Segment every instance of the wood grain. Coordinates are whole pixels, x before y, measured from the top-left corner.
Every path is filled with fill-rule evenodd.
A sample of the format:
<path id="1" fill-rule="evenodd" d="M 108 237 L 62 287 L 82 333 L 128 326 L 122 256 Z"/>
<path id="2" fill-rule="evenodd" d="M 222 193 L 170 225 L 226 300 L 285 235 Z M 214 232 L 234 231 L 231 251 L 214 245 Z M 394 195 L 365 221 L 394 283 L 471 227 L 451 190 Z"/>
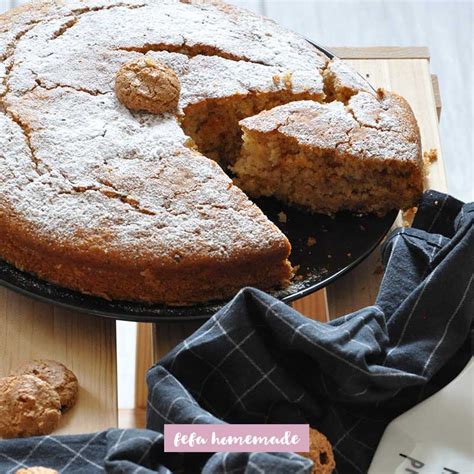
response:
<path id="1" fill-rule="evenodd" d="M 145 409 L 147 405 L 147 396 L 148 394 L 146 382 L 146 374 L 148 370 L 154 362 L 153 355 L 153 325 L 149 323 L 138 323 L 137 326 L 136 355 L 135 364 L 135 408 Z"/>
<path id="2" fill-rule="evenodd" d="M 176 322 L 168 323 L 158 323 L 154 325 L 153 350 L 153 356 L 155 361 L 157 361 L 194 332 L 202 325 L 202 322 L 194 322 L 193 321 L 180 323 Z"/>
<path id="3" fill-rule="evenodd" d="M 342 59 L 429 59 L 430 55 L 428 47 L 385 47 L 381 46 L 367 47 L 359 47 L 329 46 L 324 48 L 326 49 Z"/>
<path id="4" fill-rule="evenodd" d="M 100 430 L 117 425 L 117 411 L 115 325 L 114 321 L 73 312 L 24 297 L 0 287 L 0 376 L 5 376 L 22 363 L 37 358 L 49 358 L 63 363 L 75 373 L 79 380 L 80 390 L 77 404 L 62 418 L 60 427 L 55 433 L 82 433 Z"/>
<path id="5" fill-rule="evenodd" d="M 126 429 L 135 428 L 139 428 L 143 429 L 146 425 L 146 410 L 142 408 L 135 408 L 133 409 L 120 409 L 118 418 L 119 420 L 118 424 L 119 428 Z"/>
<path id="6" fill-rule="evenodd" d="M 431 75 L 433 88 L 435 103 L 438 117 L 438 121 L 440 119 L 441 115 L 442 105 L 442 101 L 440 89 L 438 76 L 434 74 Z"/>
<path id="7" fill-rule="evenodd" d="M 327 300 L 326 290 L 323 289 L 306 297 L 299 299 L 292 303 L 292 307 L 308 318 L 322 322 L 327 322 L 329 319 L 329 310 Z"/>

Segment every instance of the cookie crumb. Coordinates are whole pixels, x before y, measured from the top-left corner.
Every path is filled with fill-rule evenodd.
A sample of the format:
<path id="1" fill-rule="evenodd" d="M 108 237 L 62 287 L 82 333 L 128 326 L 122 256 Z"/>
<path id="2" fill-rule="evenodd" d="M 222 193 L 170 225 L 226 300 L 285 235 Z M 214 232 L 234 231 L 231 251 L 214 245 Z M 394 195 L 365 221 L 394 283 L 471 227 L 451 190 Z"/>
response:
<path id="1" fill-rule="evenodd" d="M 287 89 L 292 89 L 292 73 L 290 70 L 283 75 L 283 81 L 286 88 Z"/>
<path id="2" fill-rule="evenodd" d="M 312 472 L 315 474 L 329 474 L 333 472 L 336 466 L 332 446 L 326 437 L 317 430 L 310 428 L 309 433 L 309 453 L 297 453 L 309 459 L 313 462 L 313 468 Z"/>
<path id="3" fill-rule="evenodd" d="M 314 246 L 316 243 L 316 239 L 317 238 L 309 236 L 311 237 L 308 237 L 307 242 L 307 246 L 310 247 Z"/>
<path id="4" fill-rule="evenodd" d="M 423 159 L 425 164 L 430 164 L 437 161 L 438 159 L 438 153 L 436 149 L 431 149 L 429 150 L 424 152 L 423 155 Z"/>
<path id="5" fill-rule="evenodd" d="M 412 207 L 402 212 L 402 226 L 405 227 L 410 227 L 412 224 L 417 211 L 417 207 Z"/>
<path id="6" fill-rule="evenodd" d="M 279 222 L 284 223 L 288 222 L 287 221 L 287 214 L 282 211 L 278 213 L 278 218 Z"/>
<path id="7" fill-rule="evenodd" d="M 296 281 L 299 281 L 303 280 L 303 275 L 298 274 L 298 273 L 300 269 L 300 265 L 297 265 L 292 268 L 292 279 Z"/>

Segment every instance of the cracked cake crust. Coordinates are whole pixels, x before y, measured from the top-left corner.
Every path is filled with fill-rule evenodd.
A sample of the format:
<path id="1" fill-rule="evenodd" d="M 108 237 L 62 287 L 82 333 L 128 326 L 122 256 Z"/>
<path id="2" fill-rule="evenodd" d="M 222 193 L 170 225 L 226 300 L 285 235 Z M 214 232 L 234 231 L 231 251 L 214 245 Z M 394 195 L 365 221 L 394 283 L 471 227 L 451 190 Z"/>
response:
<path id="1" fill-rule="evenodd" d="M 382 215 L 393 209 L 406 209 L 416 205 L 423 188 L 423 163 L 421 157 L 421 144 L 418 127 L 408 104 L 402 97 L 380 90 L 376 93 L 361 91 L 350 97 L 346 94 L 347 102 L 335 101 L 323 104 L 312 101 L 299 101 L 276 107 L 239 122 L 244 132 L 244 144 L 241 155 L 232 169 L 237 175 L 236 184 L 254 197 L 274 195 L 283 201 L 317 212 L 330 214 L 343 210 L 374 213 Z"/>
<path id="2" fill-rule="evenodd" d="M 239 120 L 275 106 L 302 99 L 321 102 L 327 99 L 323 77 L 331 63 L 304 39 L 271 21 L 216 0 L 203 1 L 151 0 L 62 0 L 33 2 L 0 16 L 0 256 L 20 268 L 67 287 L 111 299 L 138 300 L 179 305 L 230 297 L 245 285 L 267 289 L 290 282 L 289 242 L 217 165 L 198 151 L 225 164 L 234 162 L 241 145 Z M 149 58 L 174 70 L 182 87 L 176 112 L 159 115 L 127 110 L 117 99 L 114 88 L 116 73 L 124 63 Z M 345 71 L 340 83 L 354 83 L 361 79 Z M 332 81 L 335 95 L 339 81 Z"/>

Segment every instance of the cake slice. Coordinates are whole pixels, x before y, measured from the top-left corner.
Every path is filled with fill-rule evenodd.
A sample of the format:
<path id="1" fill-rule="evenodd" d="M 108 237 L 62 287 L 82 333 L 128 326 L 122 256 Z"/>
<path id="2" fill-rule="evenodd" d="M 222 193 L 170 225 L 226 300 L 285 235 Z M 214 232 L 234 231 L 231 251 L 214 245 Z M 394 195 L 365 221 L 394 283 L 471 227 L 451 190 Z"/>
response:
<path id="1" fill-rule="evenodd" d="M 343 210 L 383 215 L 393 209 L 404 209 L 414 206 L 422 193 L 423 181 L 421 149 L 419 131 L 411 109 L 404 99 L 394 94 L 379 90 L 377 94 L 364 91 L 352 96 L 346 105 L 339 101 L 320 103 L 313 101 L 299 101 L 276 107 L 240 122 L 243 132 L 243 144 L 240 156 L 233 167 L 237 184 L 252 197 L 273 196 L 287 203 L 320 213 L 330 214 Z"/>

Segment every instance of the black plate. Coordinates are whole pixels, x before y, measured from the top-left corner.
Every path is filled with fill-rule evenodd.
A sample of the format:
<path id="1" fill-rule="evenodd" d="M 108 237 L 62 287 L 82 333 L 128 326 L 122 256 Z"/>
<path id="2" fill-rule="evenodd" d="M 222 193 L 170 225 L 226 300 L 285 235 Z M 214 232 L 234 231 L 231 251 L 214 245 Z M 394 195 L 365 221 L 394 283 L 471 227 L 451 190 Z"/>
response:
<path id="1" fill-rule="evenodd" d="M 356 215 L 349 213 L 339 213 L 333 218 L 321 215 L 312 215 L 286 206 L 273 199 L 264 199 L 255 201 L 266 215 L 286 234 L 292 245 L 291 263 L 299 266 L 298 277 L 287 289 L 269 292 L 274 296 L 288 303 L 324 287 L 354 267 L 370 254 L 392 226 L 397 214 L 395 211 L 380 219 L 372 215 Z M 216 312 L 226 302 L 213 302 L 187 307 L 172 307 L 164 305 L 153 305 L 131 302 L 110 301 L 97 297 L 87 295 L 51 284 L 19 270 L 0 260 L 0 284 L 36 299 L 92 314 L 116 319 L 147 322 L 195 320 L 206 319 Z M 308 238 L 315 238 L 315 245 L 308 245 Z M 286 215 L 286 222 L 280 222 L 281 212 Z"/>
<path id="2" fill-rule="evenodd" d="M 333 218 L 321 215 L 312 215 L 283 205 L 272 198 L 256 200 L 257 204 L 268 217 L 285 233 L 292 245 L 292 253 L 290 257 L 293 266 L 299 266 L 297 278 L 287 289 L 270 292 L 275 297 L 287 303 L 308 295 L 324 287 L 354 267 L 370 254 L 390 229 L 397 215 L 396 210 L 381 218 L 371 215 L 356 215 L 349 213 L 339 213 Z M 115 319 L 148 322 L 195 320 L 206 320 L 226 303 L 219 301 L 185 307 L 175 307 L 157 304 L 153 305 L 132 302 L 110 301 L 97 297 L 87 295 L 48 283 L 20 270 L 0 260 L 0 284 L 18 292 L 42 301 L 59 305 L 75 310 L 91 314 Z M 335 56 L 321 47 L 309 42 L 331 59 Z M 308 238 L 315 239 L 315 245 L 308 245 Z M 286 218 L 286 222 L 281 222 L 282 212 Z"/>

